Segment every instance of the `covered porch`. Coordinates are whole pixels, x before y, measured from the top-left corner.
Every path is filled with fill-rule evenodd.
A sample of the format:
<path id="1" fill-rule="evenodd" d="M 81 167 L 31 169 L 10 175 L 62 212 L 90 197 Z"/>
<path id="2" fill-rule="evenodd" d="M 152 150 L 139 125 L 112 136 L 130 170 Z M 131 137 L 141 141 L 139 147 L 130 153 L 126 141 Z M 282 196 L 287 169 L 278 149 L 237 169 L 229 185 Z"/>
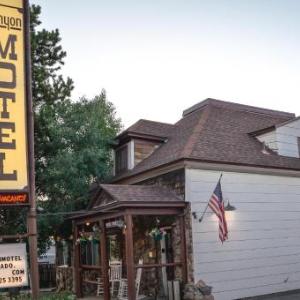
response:
<path id="1" fill-rule="evenodd" d="M 185 214 L 186 202 L 165 187 L 134 185 L 100 185 L 91 202 L 86 213 L 73 218 L 74 251 L 75 289 L 77 298 L 88 297 L 96 297 L 106 299 L 134 300 L 139 299 L 169 299 L 170 293 L 174 293 L 172 299 L 180 299 L 180 289 L 187 281 L 187 256 L 186 251 Z"/>

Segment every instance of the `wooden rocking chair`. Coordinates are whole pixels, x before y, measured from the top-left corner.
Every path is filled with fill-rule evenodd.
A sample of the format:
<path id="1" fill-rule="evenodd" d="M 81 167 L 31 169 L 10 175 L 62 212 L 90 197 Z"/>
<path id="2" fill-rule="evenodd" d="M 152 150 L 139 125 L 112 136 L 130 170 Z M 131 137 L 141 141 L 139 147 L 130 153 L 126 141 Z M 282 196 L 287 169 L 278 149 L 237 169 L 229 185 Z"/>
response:
<path id="1" fill-rule="evenodd" d="M 116 291 L 118 292 L 120 288 L 122 276 L 122 262 L 120 261 L 110 261 L 109 266 L 110 264 L 109 275 L 109 280 L 111 284 L 111 289 L 110 291 L 112 296 Z M 117 290 L 116 288 L 117 286 Z"/>
<path id="2" fill-rule="evenodd" d="M 128 300 L 128 282 L 127 278 L 122 278 L 120 284 L 120 286 L 118 294 L 118 300 Z M 140 285 L 142 273 L 142 268 L 138 268 L 136 274 L 135 286 L 136 294 L 136 299 L 142 299 L 146 297 L 143 295 L 139 295 Z M 143 260 L 141 258 L 139 261 L 139 265 L 141 265 L 143 264 Z"/>
<path id="3" fill-rule="evenodd" d="M 122 268 L 122 262 L 120 261 L 110 261 L 109 264 L 110 268 L 109 269 L 109 281 L 111 284 L 110 292 L 112 296 L 113 295 L 115 291 L 119 292 L 120 286 L 121 286 Z M 104 286 L 102 277 L 98 277 L 97 280 L 97 291 L 96 295 L 99 296 L 104 294 Z M 118 284 L 118 289 L 116 290 L 116 284 Z"/>
<path id="4" fill-rule="evenodd" d="M 97 292 L 96 294 L 97 296 L 104 295 L 104 286 L 103 281 L 101 277 L 97 277 Z"/>

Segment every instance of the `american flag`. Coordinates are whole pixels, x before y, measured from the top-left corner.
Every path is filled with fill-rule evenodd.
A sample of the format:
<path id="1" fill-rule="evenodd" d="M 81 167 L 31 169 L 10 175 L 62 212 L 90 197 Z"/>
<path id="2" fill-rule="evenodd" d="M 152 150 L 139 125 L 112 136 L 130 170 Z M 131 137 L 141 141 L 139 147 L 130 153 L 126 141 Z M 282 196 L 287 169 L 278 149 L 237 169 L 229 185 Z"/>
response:
<path id="1" fill-rule="evenodd" d="M 225 217 L 224 204 L 221 187 L 220 178 L 215 189 L 209 201 L 208 205 L 217 216 L 219 220 L 219 237 L 222 243 L 226 240 L 228 239 L 228 233 L 226 219 Z"/>

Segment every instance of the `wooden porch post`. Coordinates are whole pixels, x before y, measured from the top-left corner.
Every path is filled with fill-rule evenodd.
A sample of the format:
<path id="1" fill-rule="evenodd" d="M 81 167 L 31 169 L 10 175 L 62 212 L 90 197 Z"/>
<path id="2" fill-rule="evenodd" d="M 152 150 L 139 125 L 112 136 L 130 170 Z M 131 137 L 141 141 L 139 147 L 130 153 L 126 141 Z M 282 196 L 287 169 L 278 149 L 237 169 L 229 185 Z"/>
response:
<path id="1" fill-rule="evenodd" d="M 179 217 L 180 231 L 180 236 L 181 242 L 180 246 L 181 248 L 180 250 L 181 254 L 182 272 L 182 279 L 184 283 L 187 283 L 187 259 L 186 244 L 186 240 L 185 221 L 185 217 L 184 215 L 180 215 Z"/>
<path id="2" fill-rule="evenodd" d="M 106 237 L 106 233 L 105 222 L 102 220 L 100 220 L 100 228 L 101 232 L 100 234 L 101 262 L 101 273 L 103 282 L 104 296 L 104 300 L 110 300 L 109 278 L 108 273 L 108 259 L 107 254 Z"/>
<path id="3" fill-rule="evenodd" d="M 74 244 L 74 263 L 75 287 L 76 298 L 80 298 L 83 296 L 82 291 L 81 271 L 80 266 L 80 244 L 77 244 L 77 240 L 79 236 L 78 233 L 78 226 L 74 220 L 73 222 L 73 228 L 74 236 L 73 240 Z"/>
<path id="4" fill-rule="evenodd" d="M 132 226 L 133 228 L 132 215 L 130 214 L 126 214 L 125 217 L 126 232 L 125 239 L 126 259 L 127 276 L 128 286 L 128 299 L 131 300 L 136 300 L 135 289 L 135 275 L 134 264 L 133 241 L 133 237 Z"/>

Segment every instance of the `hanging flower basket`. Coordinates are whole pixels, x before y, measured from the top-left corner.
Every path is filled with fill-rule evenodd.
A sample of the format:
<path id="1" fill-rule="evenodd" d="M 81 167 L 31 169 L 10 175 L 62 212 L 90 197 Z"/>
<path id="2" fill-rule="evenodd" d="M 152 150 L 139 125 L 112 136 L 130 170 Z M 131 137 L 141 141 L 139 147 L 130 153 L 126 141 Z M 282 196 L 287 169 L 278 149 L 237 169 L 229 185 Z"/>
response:
<path id="1" fill-rule="evenodd" d="M 77 239 L 76 242 L 78 244 L 87 244 L 88 240 L 86 239 L 87 238 L 81 237 Z"/>
<path id="2" fill-rule="evenodd" d="M 97 235 L 97 233 L 93 232 L 94 233 L 81 232 L 79 233 L 79 237 L 76 241 L 77 244 L 87 244 L 89 242 L 97 244 L 101 243 Z"/>
<path id="3" fill-rule="evenodd" d="M 100 240 L 96 238 L 93 238 L 92 242 L 95 244 L 100 244 Z"/>
<path id="4" fill-rule="evenodd" d="M 158 241 L 162 240 L 163 236 L 167 234 L 166 233 L 165 231 L 161 229 L 156 227 L 157 228 L 153 228 L 150 232 L 149 235 L 156 241 Z"/>

